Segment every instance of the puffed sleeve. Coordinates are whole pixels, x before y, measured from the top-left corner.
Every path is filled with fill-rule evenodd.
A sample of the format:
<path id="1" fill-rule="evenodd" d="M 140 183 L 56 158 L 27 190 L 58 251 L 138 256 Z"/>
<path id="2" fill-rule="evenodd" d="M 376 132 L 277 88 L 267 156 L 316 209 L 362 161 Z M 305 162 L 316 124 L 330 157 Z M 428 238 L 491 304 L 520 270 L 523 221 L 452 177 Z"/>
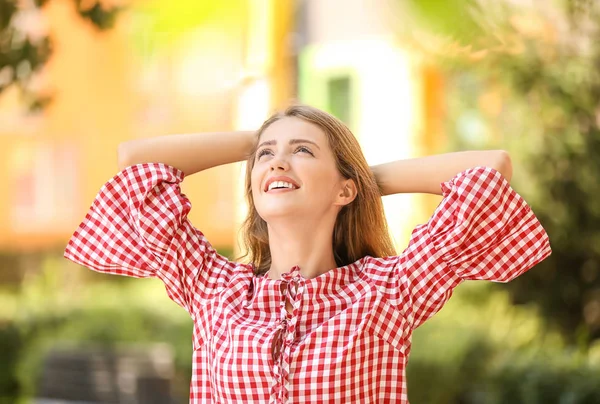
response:
<path id="1" fill-rule="evenodd" d="M 403 301 L 406 305 L 405 311 L 414 329 L 437 312 L 450 297 L 455 286 L 465 280 L 488 280 L 498 282 L 508 282 L 531 268 L 549 256 L 551 252 L 548 235 L 524 199 L 512 189 L 508 182 L 497 170 L 487 167 L 476 167 L 460 173 L 450 180 L 441 184 L 443 199 L 427 223 L 416 227 L 412 233 L 409 244 L 398 260 L 397 272 Z"/>
<path id="2" fill-rule="evenodd" d="M 64 253 L 65 258 L 99 272 L 142 278 L 147 277 L 158 277 L 164 282 L 168 296 L 192 314 L 193 299 L 207 299 L 228 282 L 237 265 L 218 254 L 200 231 L 194 228 L 187 217 L 191 207 L 190 201 L 181 191 L 179 185 L 184 178 L 184 173 L 174 167 L 160 163 L 145 163 L 127 167 L 103 185 L 83 220 L 69 240 Z"/>

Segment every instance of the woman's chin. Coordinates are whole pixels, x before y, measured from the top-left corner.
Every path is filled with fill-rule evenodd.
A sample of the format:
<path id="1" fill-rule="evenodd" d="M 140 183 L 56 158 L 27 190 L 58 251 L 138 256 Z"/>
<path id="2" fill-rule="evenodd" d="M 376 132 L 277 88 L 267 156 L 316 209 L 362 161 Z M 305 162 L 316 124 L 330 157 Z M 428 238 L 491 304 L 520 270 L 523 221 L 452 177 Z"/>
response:
<path id="1" fill-rule="evenodd" d="M 293 203 L 278 203 L 277 205 L 271 206 L 266 206 L 259 210 L 259 214 L 264 220 L 268 222 L 273 219 L 290 218 L 295 218 L 302 217 L 305 210 L 306 209 Z"/>

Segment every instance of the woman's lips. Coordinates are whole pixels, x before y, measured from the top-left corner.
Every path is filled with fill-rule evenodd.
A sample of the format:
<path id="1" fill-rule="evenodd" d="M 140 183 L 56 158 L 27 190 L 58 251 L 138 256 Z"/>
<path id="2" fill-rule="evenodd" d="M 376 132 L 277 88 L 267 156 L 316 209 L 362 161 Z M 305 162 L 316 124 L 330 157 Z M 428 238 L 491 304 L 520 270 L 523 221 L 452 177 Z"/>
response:
<path id="1" fill-rule="evenodd" d="M 265 192 L 268 193 L 280 193 L 291 192 L 297 190 L 297 188 L 276 188 Z"/>

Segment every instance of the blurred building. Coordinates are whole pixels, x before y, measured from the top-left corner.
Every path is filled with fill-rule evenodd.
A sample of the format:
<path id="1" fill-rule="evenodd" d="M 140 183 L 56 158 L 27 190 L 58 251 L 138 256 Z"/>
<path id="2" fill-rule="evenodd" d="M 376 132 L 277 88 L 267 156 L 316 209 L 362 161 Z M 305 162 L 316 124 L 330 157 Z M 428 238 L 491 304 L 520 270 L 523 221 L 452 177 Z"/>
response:
<path id="1" fill-rule="evenodd" d="M 376 164 L 435 153 L 441 144 L 441 78 L 434 68 L 423 63 L 415 53 L 410 51 L 399 36 L 405 12 L 398 0 L 381 0 L 369 2 L 358 0 L 306 0 L 299 2 L 297 41 L 302 45 L 299 55 L 299 94 L 303 101 L 333 113 L 347 124 L 357 136 L 362 146 L 369 164 Z M 412 194 L 387 196 L 384 200 L 387 218 L 399 252 L 407 243 L 414 226 L 427 220 L 440 198 L 432 196 Z"/>
<path id="2" fill-rule="evenodd" d="M 40 117 L 26 117 L 20 112 L 17 95 L 5 92 L 0 98 L 0 134 L 0 157 L 6 166 L 0 172 L 0 250 L 33 251 L 62 247 L 84 216 L 100 187 L 117 172 L 117 144 L 128 139 L 179 133 L 255 128 L 274 110 L 294 99 L 328 110 L 344 120 L 357 135 L 371 164 L 432 153 L 439 145 L 435 135 L 439 133 L 441 80 L 435 70 L 421 64 L 398 40 L 395 29 L 402 19 L 396 1 L 326 0 L 230 0 L 222 2 L 153 1 L 155 15 L 151 6 L 134 6 L 119 17 L 116 28 L 100 33 L 76 14 L 70 0 L 55 0 L 47 4 L 45 13 L 54 42 L 54 53 L 46 74 L 56 99 Z M 182 187 L 194 205 L 190 218 L 217 248 L 233 249 L 239 222 L 244 215 L 240 182 L 244 172 L 241 163 L 210 170 L 187 178 Z M 416 195 L 387 196 L 384 200 L 396 241 L 403 247 L 414 225 L 425 220 L 438 200 Z"/>
<path id="3" fill-rule="evenodd" d="M 236 0 L 196 6 L 191 2 L 185 2 L 171 11 L 185 18 L 185 5 L 196 11 L 196 26 L 179 31 L 175 22 L 158 20 L 148 10 L 135 7 L 122 13 L 115 28 L 105 32 L 99 32 L 75 13 L 71 0 L 56 0 L 48 3 L 44 11 L 54 43 L 54 54 L 47 68 L 47 80 L 54 94 L 54 101 L 41 116 L 27 117 L 20 108 L 17 93 L 4 92 L 0 105 L 0 135 L 0 156 L 5 165 L 0 172 L 0 250 L 34 251 L 55 247 L 62 248 L 89 207 L 100 187 L 117 172 L 117 145 L 129 139 L 175 133 L 231 130 L 238 126 L 257 123 L 275 104 L 274 100 L 290 98 L 292 74 L 281 57 L 280 41 L 291 22 L 287 1 L 252 1 Z M 223 167 L 185 179 L 183 189 L 195 205 L 191 217 L 216 246 L 231 248 L 235 235 L 235 215 L 234 184 L 238 178 L 239 167 Z M 258 107 L 262 115 L 250 123 L 246 117 Z M 256 103 L 256 97 L 266 97 L 265 104 Z M 268 85 L 269 94 L 262 94 L 264 83 Z M 162 2 L 168 16 L 170 6 Z"/>

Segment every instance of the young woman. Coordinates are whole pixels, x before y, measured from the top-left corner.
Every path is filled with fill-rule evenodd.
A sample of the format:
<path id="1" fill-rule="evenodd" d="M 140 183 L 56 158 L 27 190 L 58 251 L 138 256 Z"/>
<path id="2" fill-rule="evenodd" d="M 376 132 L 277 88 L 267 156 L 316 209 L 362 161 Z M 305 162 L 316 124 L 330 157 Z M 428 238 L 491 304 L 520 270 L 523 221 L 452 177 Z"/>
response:
<path id="1" fill-rule="evenodd" d="M 413 330 L 438 311 L 464 279 L 482 279 L 507 282 L 546 258 L 551 253 L 548 236 L 527 204 L 508 184 L 512 174 L 510 159 L 505 151 L 471 151 L 405 160 L 369 167 L 354 136 L 345 125 L 329 114 L 307 106 L 293 106 L 267 120 L 258 132 L 177 135 L 130 141 L 119 146 L 119 163 L 121 171 L 104 185 L 66 248 L 65 257 L 99 272 L 138 277 L 158 277 L 165 283 L 168 296 L 187 310 L 194 321 L 193 345 L 194 349 L 190 402 L 249 403 L 321 402 L 360 403 L 391 402 L 408 403 L 405 374 Z M 246 192 L 249 210 L 243 229 L 251 263 L 235 263 L 218 254 L 202 234 L 186 219 L 192 205 L 179 188 L 185 175 L 247 158 Z M 443 199 L 427 223 L 416 227 L 407 248 L 397 256 L 388 235 L 380 196 L 403 192 L 443 194 Z"/>

